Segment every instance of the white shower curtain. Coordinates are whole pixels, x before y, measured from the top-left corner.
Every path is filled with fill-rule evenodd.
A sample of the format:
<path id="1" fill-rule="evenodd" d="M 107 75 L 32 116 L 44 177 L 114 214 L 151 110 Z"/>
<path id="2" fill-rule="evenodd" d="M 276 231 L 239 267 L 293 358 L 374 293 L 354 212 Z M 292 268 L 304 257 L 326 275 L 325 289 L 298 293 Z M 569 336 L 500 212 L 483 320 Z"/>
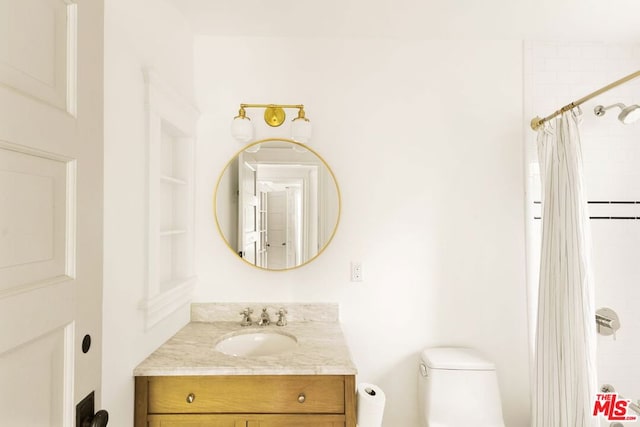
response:
<path id="1" fill-rule="evenodd" d="M 596 327 L 592 276 L 590 272 L 590 238 L 587 207 L 583 192 L 582 159 L 578 126 L 581 114 L 578 108 L 564 113 L 553 122 L 545 124 L 538 132 L 538 149 L 542 187 L 542 218 L 543 228 L 538 301 L 534 378 L 532 427 L 599 427 L 598 419 L 592 416 L 595 395 L 597 389 L 596 366 Z"/>

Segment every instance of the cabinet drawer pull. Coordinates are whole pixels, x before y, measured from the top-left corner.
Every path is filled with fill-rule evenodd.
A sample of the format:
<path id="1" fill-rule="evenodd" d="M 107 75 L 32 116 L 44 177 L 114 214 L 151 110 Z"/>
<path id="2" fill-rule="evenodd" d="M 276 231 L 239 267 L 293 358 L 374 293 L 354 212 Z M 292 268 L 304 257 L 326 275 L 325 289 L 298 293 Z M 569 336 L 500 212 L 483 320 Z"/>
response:
<path id="1" fill-rule="evenodd" d="M 192 403 L 193 403 L 195 399 L 195 395 L 193 393 L 189 393 L 186 399 L 187 403 L 191 404 Z"/>
<path id="2" fill-rule="evenodd" d="M 306 397 L 304 393 L 300 393 L 298 397 L 298 402 L 300 403 L 304 403 L 306 399 Z"/>

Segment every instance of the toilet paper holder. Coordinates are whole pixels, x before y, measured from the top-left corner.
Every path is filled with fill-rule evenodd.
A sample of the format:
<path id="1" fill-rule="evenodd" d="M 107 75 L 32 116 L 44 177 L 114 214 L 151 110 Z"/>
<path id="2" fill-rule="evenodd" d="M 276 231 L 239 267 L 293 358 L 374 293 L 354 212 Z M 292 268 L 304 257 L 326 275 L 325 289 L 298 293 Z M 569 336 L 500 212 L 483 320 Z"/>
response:
<path id="1" fill-rule="evenodd" d="M 376 396 L 376 392 L 373 388 L 367 387 L 364 389 L 365 393 L 366 393 L 371 396 Z"/>

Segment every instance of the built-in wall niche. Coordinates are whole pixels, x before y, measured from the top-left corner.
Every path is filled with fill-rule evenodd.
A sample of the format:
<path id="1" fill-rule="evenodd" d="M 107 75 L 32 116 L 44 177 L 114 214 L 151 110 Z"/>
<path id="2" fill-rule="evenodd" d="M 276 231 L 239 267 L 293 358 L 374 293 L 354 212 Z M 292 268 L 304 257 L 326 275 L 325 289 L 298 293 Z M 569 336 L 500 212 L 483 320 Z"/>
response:
<path id="1" fill-rule="evenodd" d="M 193 236 L 190 219 L 193 215 L 192 204 L 192 188 L 190 177 L 194 165 L 190 160 L 193 156 L 193 152 L 191 140 L 181 135 L 180 131 L 172 127 L 170 123 L 162 120 L 161 125 L 160 184 L 160 212 L 159 277 L 160 292 L 168 291 L 188 279 L 193 275 L 191 260 L 193 256 L 192 252 Z"/>
<path id="2" fill-rule="evenodd" d="M 145 312 L 146 326 L 149 328 L 191 300 L 192 291 L 195 285 L 194 264 L 194 153 L 196 126 L 198 115 L 196 108 L 168 86 L 162 83 L 153 72 L 145 71 L 147 101 L 148 193 L 148 259 L 146 294 L 141 306 Z"/>

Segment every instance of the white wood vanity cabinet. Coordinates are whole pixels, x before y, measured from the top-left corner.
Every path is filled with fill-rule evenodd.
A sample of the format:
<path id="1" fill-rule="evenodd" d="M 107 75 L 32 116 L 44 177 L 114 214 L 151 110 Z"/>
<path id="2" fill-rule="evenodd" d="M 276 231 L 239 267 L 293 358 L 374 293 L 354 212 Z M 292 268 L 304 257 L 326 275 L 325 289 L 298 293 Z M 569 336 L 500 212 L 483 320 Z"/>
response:
<path id="1" fill-rule="evenodd" d="M 188 375 L 184 376 L 135 376 L 135 427 L 356 427 L 355 396 L 355 375 L 217 375 L 203 376 Z"/>

